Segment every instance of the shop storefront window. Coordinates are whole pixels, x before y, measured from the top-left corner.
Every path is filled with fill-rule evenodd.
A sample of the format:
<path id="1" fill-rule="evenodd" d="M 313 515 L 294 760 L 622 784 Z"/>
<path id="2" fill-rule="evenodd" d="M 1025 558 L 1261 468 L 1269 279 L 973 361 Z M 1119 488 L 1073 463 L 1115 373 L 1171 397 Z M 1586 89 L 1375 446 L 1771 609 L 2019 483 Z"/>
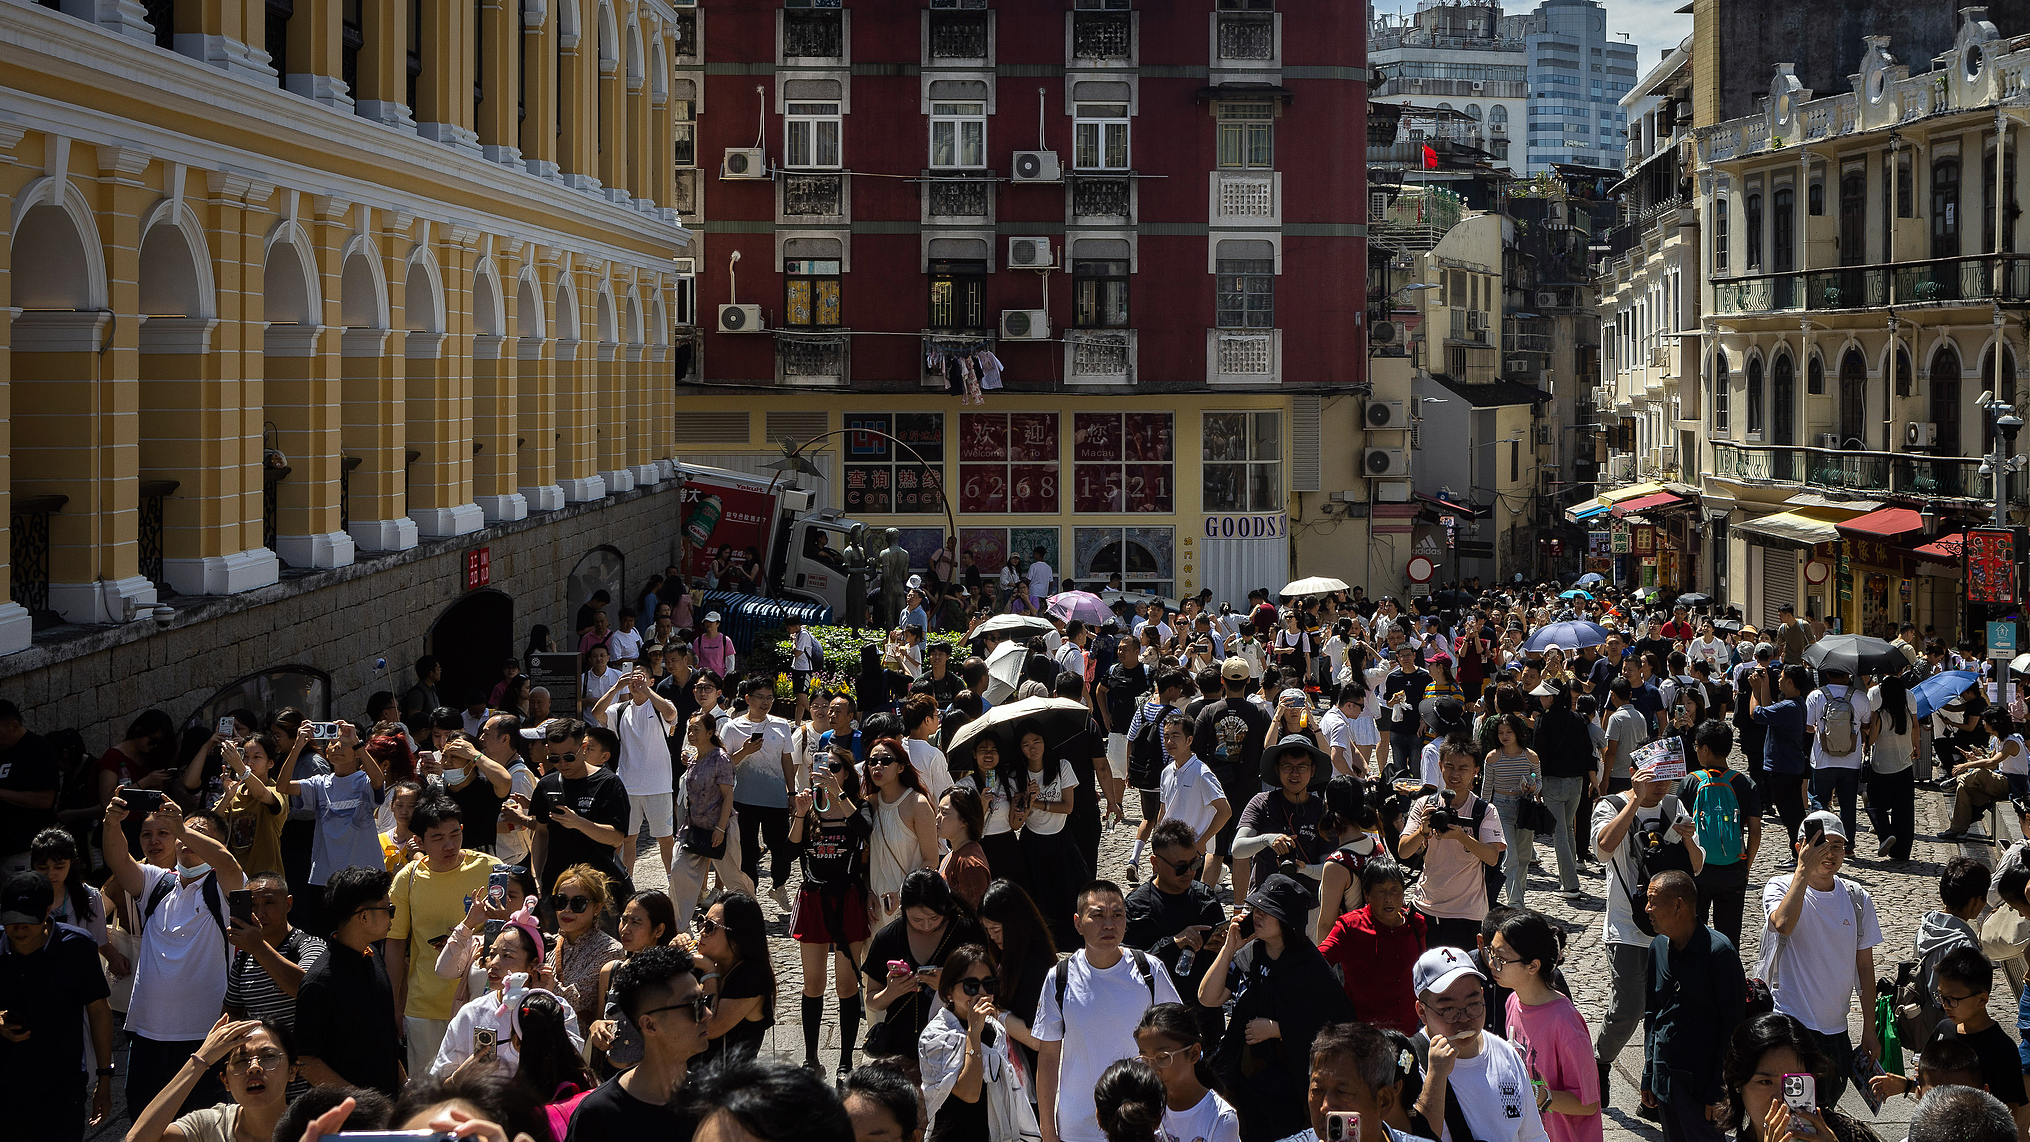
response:
<path id="1" fill-rule="evenodd" d="M 1061 572 L 1059 527 L 979 528 L 962 528 L 959 533 L 961 553 L 972 553 L 974 564 L 987 582 L 995 582 L 1000 570 L 1006 566 L 1011 555 L 1019 560 L 1021 569 L 1025 571 L 1040 546 L 1045 552 L 1045 560 L 1056 570 Z M 996 584 L 997 598 L 1002 597 Z"/>
<path id="2" fill-rule="evenodd" d="M 1166 597 L 1174 597 L 1174 529 L 1167 527 L 1079 527 L 1074 529 L 1075 568 L 1074 576 L 1082 586 L 1089 589 L 1104 585 L 1112 574 L 1122 574 L 1126 590 L 1151 592 Z"/>
<path id="3" fill-rule="evenodd" d="M 1284 509 L 1280 412 L 1210 412 L 1203 414 L 1202 477 L 1203 510 L 1207 512 L 1276 512 Z"/>
<path id="4" fill-rule="evenodd" d="M 1074 418 L 1074 510 L 1083 513 L 1137 513 L 1168 514 L 1174 510 L 1174 417 L 1170 414 L 1077 413 Z"/>
<path id="5" fill-rule="evenodd" d="M 844 509 L 848 515 L 879 514 L 942 514 L 944 418 L 942 413 L 908 414 L 848 414 L 845 418 Z M 924 461 L 896 443 L 896 439 L 908 444 Z"/>
<path id="6" fill-rule="evenodd" d="M 1050 513 L 1059 512 L 1059 415 L 1055 413 L 965 413 L 960 416 L 959 463 L 959 511 L 969 514 Z"/>

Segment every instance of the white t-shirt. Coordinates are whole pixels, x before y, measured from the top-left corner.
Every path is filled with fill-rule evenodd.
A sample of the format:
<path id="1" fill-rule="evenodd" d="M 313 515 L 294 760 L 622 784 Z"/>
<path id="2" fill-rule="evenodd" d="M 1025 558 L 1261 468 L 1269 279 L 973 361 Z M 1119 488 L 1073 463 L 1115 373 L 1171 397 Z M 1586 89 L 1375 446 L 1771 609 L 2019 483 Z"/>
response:
<path id="1" fill-rule="evenodd" d="M 158 1041 L 189 1041 L 204 1039 L 218 1019 L 227 986 L 231 949 L 224 934 L 226 895 L 222 885 L 215 885 L 219 911 L 208 916 L 203 888 L 207 878 L 186 883 L 170 870 L 141 865 L 145 884 L 134 905 L 138 916 L 162 879 L 170 876 L 175 882 L 144 927 L 134 962 L 134 988 L 125 1026 L 130 1033 Z"/>
<path id="2" fill-rule="evenodd" d="M 905 742 L 910 763 L 928 792 L 930 800 L 934 803 L 954 784 L 945 754 L 929 741 L 911 737 Z"/>
<path id="3" fill-rule="evenodd" d="M 1628 884 L 1634 877 L 1627 851 L 1628 840 L 1624 838 L 1609 854 L 1604 923 L 1605 942 L 1648 947 L 1652 938 L 1643 934 L 1634 919 Z M 1687 843 L 1668 827 L 1682 819 L 1691 819 L 1675 794 L 1667 794 L 1655 807 L 1639 808 L 1629 831 L 1651 826 L 1662 826 L 1665 844 Z M 1605 828 L 1621 811 L 1632 791 L 1600 798 L 1595 805 L 1591 823 L 1591 833 L 1596 853 L 1600 851 L 1600 836 Z M 1689 843 L 1697 848 L 1695 836 Z"/>
<path id="4" fill-rule="evenodd" d="M 1845 882 L 1825 892 L 1808 887 L 1799 919 L 1786 940 L 1772 990 L 1776 1011 L 1793 1016 L 1812 1030 L 1829 1035 L 1845 1033 L 1856 983 L 1856 953 L 1880 945 L 1882 936 L 1872 898 L 1856 884 L 1861 906 L 1858 921 Z M 1774 938 L 1765 918 L 1782 902 L 1794 873 L 1771 877 L 1761 895 L 1766 924 L 1762 938 L 1766 942 Z M 1871 988 L 1873 981 L 1862 981 Z"/>
<path id="5" fill-rule="evenodd" d="M 1425 784 L 1443 788 L 1444 784 L 1441 767 L 1441 759 L 1443 739 L 1435 738 L 1423 747 L 1420 757 L 1420 771 L 1421 779 Z"/>
<path id="6" fill-rule="evenodd" d="M 1805 706 L 1807 727 L 1818 727 L 1830 692 L 1836 690 L 1848 695 L 1852 704 L 1855 750 L 1845 756 L 1828 754 L 1818 733 L 1811 733 L 1811 764 L 1815 768 L 1859 769 L 1863 760 L 1864 750 L 1861 744 L 1862 730 L 1870 715 L 1871 711 L 1867 694 L 1844 685 L 1835 684 L 1813 691 L 1806 699 Z"/>
<path id="7" fill-rule="evenodd" d="M 1351 731 L 1352 721 L 1335 706 L 1324 713 L 1320 720 L 1320 731 L 1325 743 L 1328 753 L 1335 748 L 1346 750 L 1350 757 L 1352 740 Z"/>
<path id="8" fill-rule="evenodd" d="M 1046 768 L 1040 772 L 1024 771 L 1021 778 L 1025 789 L 1029 781 L 1036 781 L 1040 795 L 1036 800 L 1055 802 L 1059 800 L 1067 788 L 1077 789 L 1077 775 L 1068 763 L 1045 761 Z M 1063 830 L 1068 819 L 1068 814 L 1031 807 L 1025 820 L 1024 831 L 1044 835 L 1056 834 Z"/>
<path id="9" fill-rule="evenodd" d="M 1165 1110 L 1157 1137 L 1160 1142 L 1239 1142 L 1238 1116 L 1234 1108 L 1216 1093 L 1209 1090 L 1197 1105 L 1185 1111 Z"/>
<path id="10" fill-rule="evenodd" d="M 619 683 L 622 673 L 610 665 L 604 672 L 596 673 L 588 670 L 581 674 L 581 694 L 594 702 Z"/>
<path id="11" fill-rule="evenodd" d="M 531 851 L 531 832 L 503 816 L 499 821 L 494 850 L 496 856 L 502 863 L 523 863 Z M 536 782 L 535 774 L 526 763 L 518 760 L 508 767 L 511 783 L 510 796 L 519 795 L 526 801 L 532 798 Z"/>
<path id="12" fill-rule="evenodd" d="M 1030 565 L 1027 572 L 1032 598 L 1040 604 L 1052 593 L 1052 570 L 1048 563 L 1038 559 Z"/>
<path id="13" fill-rule="evenodd" d="M 1505 1039 L 1483 1032 L 1481 1052 L 1472 1058 L 1456 1060 L 1447 1087 L 1456 1094 L 1467 1124 L 1478 1142 L 1525 1142 L 1547 1139 L 1547 1133 L 1537 1108 L 1530 1073 L 1516 1049 Z M 1453 1142 L 1442 1128 L 1443 1142 Z"/>
<path id="14" fill-rule="evenodd" d="M 1067 642 L 1057 649 L 1053 656 L 1062 673 L 1069 673 L 1083 677 L 1085 669 L 1086 656 L 1084 651 L 1074 644 Z"/>
<path id="15" fill-rule="evenodd" d="M 2030 747 L 2026 747 L 2025 737 L 2018 733 L 2004 740 L 1990 736 L 1989 750 L 1999 752 L 2013 745 L 2014 753 L 2002 758 L 1999 767 L 1999 772 L 2005 775 L 2030 775 Z"/>
<path id="16" fill-rule="evenodd" d="M 1106 1142 L 1098 1123 L 1092 1093 L 1104 1071 L 1115 1062 L 1138 1056 L 1134 1030 L 1151 1003 L 1152 984 L 1155 1003 L 1180 1002 L 1167 970 L 1151 957 L 1149 977 L 1137 974 L 1132 957 L 1123 949 L 1119 962 L 1105 970 L 1093 968 L 1082 950 L 1066 960 L 1044 980 L 1034 1033 L 1041 1041 L 1061 1043 L 1055 1125 L 1061 1142 Z M 1057 997 L 1057 970 L 1065 973 L 1064 1005 L 1061 1010 Z"/>
<path id="17" fill-rule="evenodd" d="M 637 661 L 641 656 L 642 637 L 639 631 L 615 630 L 609 634 L 608 643 L 611 659 L 615 661 Z"/>
<path id="18" fill-rule="evenodd" d="M 664 723 L 653 702 L 645 700 L 638 704 L 626 693 L 614 700 L 608 712 L 608 723 L 620 739 L 621 748 L 615 771 L 631 797 L 673 793 L 672 768 Z"/>
<path id="19" fill-rule="evenodd" d="M 1225 797 L 1217 779 L 1206 765 L 1194 756 L 1180 766 L 1174 763 L 1165 766 L 1160 777 L 1160 794 L 1163 817 L 1179 819 L 1190 826 L 1195 834 L 1203 833 L 1217 818 L 1213 803 Z"/>
<path id="20" fill-rule="evenodd" d="M 1719 639 L 1694 638 L 1688 645 L 1688 652 L 1691 658 L 1696 659 L 1703 658 L 1718 668 L 1724 669 L 1727 665 L 1728 651 L 1725 643 Z"/>

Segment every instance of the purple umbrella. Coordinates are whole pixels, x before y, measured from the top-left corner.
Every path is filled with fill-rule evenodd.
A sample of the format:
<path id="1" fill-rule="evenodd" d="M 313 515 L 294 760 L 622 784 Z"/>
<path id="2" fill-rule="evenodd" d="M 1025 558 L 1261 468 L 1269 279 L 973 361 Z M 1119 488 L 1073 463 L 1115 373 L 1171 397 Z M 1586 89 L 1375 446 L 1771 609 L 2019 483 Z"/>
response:
<path id="1" fill-rule="evenodd" d="M 1053 595 L 1047 601 L 1045 609 L 1047 614 L 1067 622 L 1077 619 L 1096 626 L 1112 615 L 1103 600 L 1090 592 L 1073 590 Z"/>

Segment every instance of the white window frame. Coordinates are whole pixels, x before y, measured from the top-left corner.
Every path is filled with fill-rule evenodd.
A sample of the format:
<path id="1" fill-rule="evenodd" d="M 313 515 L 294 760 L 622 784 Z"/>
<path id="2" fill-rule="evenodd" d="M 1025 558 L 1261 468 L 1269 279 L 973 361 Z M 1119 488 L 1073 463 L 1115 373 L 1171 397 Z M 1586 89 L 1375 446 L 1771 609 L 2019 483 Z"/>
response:
<path id="1" fill-rule="evenodd" d="M 932 103 L 930 133 L 930 168 L 941 170 L 963 170 L 984 169 L 987 165 L 986 155 L 987 107 L 985 101 L 941 101 Z M 954 161 L 939 162 L 941 135 Z"/>
<path id="2" fill-rule="evenodd" d="M 784 116 L 785 146 L 785 165 L 791 169 L 806 170 L 837 170 L 843 168 L 842 146 L 843 120 L 839 101 L 823 102 L 793 102 L 787 104 Z M 828 132 L 831 153 L 827 162 L 822 151 L 827 143 L 825 137 Z M 804 159 L 813 161 L 798 161 L 800 148 Z"/>
<path id="3" fill-rule="evenodd" d="M 1081 102 L 1074 106 L 1073 169 L 1084 171 L 1124 171 L 1132 169 L 1131 105 L 1124 102 L 1105 103 Z M 1117 135 L 1121 154 L 1118 164 L 1108 161 L 1108 154 Z M 1079 156 L 1090 148 L 1096 161 L 1092 163 L 1081 162 Z"/>

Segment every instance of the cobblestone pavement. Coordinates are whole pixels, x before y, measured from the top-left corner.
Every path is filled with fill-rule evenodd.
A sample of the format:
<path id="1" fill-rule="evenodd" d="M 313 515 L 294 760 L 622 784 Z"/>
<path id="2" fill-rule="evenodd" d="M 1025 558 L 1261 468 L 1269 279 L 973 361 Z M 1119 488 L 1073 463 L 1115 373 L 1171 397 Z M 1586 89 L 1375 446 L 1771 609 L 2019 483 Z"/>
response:
<path id="1" fill-rule="evenodd" d="M 1877 956 L 1878 972 L 1889 972 L 1908 952 L 1921 915 L 1937 905 L 1936 880 L 1947 860 L 1962 854 L 1991 862 L 1996 849 L 1981 845 L 1956 846 L 1920 839 L 1912 861 L 1903 864 L 1873 858 L 1878 838 L 1867 830 L 1864 812 L 1855 857 L 1842 872 L 1870 890 L 1877 906 L 1885 941 Z M 1547 840 L 1536 847 L 1543 866 L 1532 873 L 1526 904 L 1554 918 L 1569 934 L 1565 974 L 1582 1013 L 1597 1033 L 1611 987 L 1611 960 L 1601 941 L 1604 880 L 1600 865 L 1582 865 L 1583 900 L 1570 904 L 1557 894 L 1554 857 Z M 804 1053 L 797 1005 L 802 969 L 796 946 L 787 938 L 788 916 L 764 897 L 762 906 L 770 921 L 772 960 L 779 987 L 777 1025 L 769 1032 L 763 1052 L 781 1062 L 801 1062 Z M 1609 1106 L 1603 1113 L 1608 1142 L 1661 1141 L 1661 1128 L 1636 1115 L 1642 1039 L 1639 1032 L 1614 1065 Z M 1780 842 L 1763 844 L 1752 879 L 1742 952 L 1751 969 L 1758 951 L 1759 927 L 1754 921 L 1761 884 L 1790 868 L 1776 821 L 1765 820 L 1765 838 L 1775 835 Z M 1880 1116 L 1871 1118 L 1859 1097 L 1850 1090 L 1840 1106 L 1873 1126 L 1887 1142 L 1903 1138 L 1913 1103 L 1899 1097 L 1886 1103 Z M 1116 876 L 1134 840 L 1132 826 L 1103 832 L 1099 857 L 1101 875 Z M 643 834 L 633 872 L 639 888 L 666 888 L 667 876 L 658 859 L 656 846 Z M 1919 788 L 1917 814 L 1921 835 L 1938 832 L 1949 821 L 1950 807 L 1941 794 Z M 2015 1002 L 1999 971 L 1990 1013 L 2015 1037 Z M 117 1095 L 112 1119 L 86 1134 L 94 1142 L 122 1138 L 131 1120 Z M 836 999 L 827 1003 L 822 1056 L 829 1066 L 839 1058 Z M 2006 841 L 2022 839 L 2016 822 L 2007 819 L 2002 826 Z M 1858 1008 L 1851 1015 L 1858 1039 Z M 124 1046 L 116 1055 L 124 1067 Z"/>

